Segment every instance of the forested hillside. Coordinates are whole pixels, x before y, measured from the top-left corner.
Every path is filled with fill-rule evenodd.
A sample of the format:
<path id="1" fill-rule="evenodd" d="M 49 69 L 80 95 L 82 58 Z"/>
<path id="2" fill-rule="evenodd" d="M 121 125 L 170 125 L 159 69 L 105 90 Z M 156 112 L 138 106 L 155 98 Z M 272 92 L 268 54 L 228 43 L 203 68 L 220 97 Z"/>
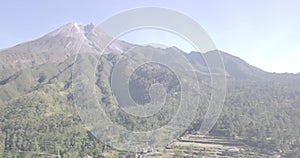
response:
<path id="1" fill-rule="evenodd" d="M 178 76 L 169 68 L 161 64 L 155 63 L 145 64 L 134 70 L 128 81 L 130 93 L 133 99 L 143 107 L 154 106 L 165 99 L 165 104 L 158 112 L 150 117 L 134 117 L 126 113 L 124 109 L 129 111 L 136 107 L 135 105 L 119 103 L 111 85 L 113 70 L 120 59 L 124 60 L 121 73 L 125 74 L 133 70 L 136 61 L 123 59 L 123 55 L 117 50 L 126 49 L 133 45 L 118 41 L 110 50 L 111 52 L 100 56 L 96 52 L 97 45 L 89 40 L 99 37 L 99 32 L 90 35 L 81 55 L 69 54 L 59 59 L 60 50 L 57 54 L 45 55 L 54 51 L 54 46 L 41 54 L 35 52 L 41 61 L 36 63 L 26 62 L 22 66 L 22 61 L 6 67 L 2 66 L 0 80 L 0 157 L 82 157 L 89 155 L 96 157 L 134 155 L 125 151 L 121 151 L 104 144 L 91 131 L 96 128 L 85 124 L 77 110 L 75 104 L 73 78 L 79 71 L 74 71 L 74 62 L 79 59 L 86 73 L 92 74 L 95 79 L 86 77 L 85 79 L 92 81 L 98 103 L 104 107 L 105 111 L 110 117 L 113 122 L 133 131 L 144 131 L 161 127 L 171 121 L 178 108 L 178 104 L 182 99 L 191 101 L 196 97 L 200 98 L 199 109 L 186 109 L 182 112 L 193 110 L 197 112 L 192 122 L 181 135 L 197 133 L 208 109 L 208 102 L 211 92 L 209 72 L 204 58 L 218 52 L 214 51 L 203 54 L 196 52 L 188 54 L 182 54 L 192 65 L 196 71 L 198 83 L 193 80 L 193 72 L 182 70 L 179 64 L 174 66 L 183 74 L 185 89 L 183 89 Z M 224 52 L 219 52 L 223 58 L 226 74 L 226 96 L 221 114 L 209 135 L 223 137 L 242 142 L 258 153 L 277 153 L 287 157 L 300 157 L 300 76 L 289 74 L 274 74 L 266 72 L 250 65 L 241 59 L 230 55 Z M 178 53 L 177 49 L 173 48 L 162 49 L 149 46 L 137 46 L 134 55 L 147 57 L 151 51 L 166 54 Z M 61 36 L 61 29 L 55 34 L 50 34 L 52 38 L 76 40 L 82 36 Z M 30 42 L 30 45 L 24 44 L 13 49 L 13 56 L 8 56 L 10 61 L 14 56 L 19 57 L 19 47 L 34 47 L 37 42 Z M 158 92 L 150 90 L 153 85 L 167 87 Z M 159 100 L 151 101 L 152 96 L 160 96 Z M 6 49 L 1 55 L 7 56 L 10 50 Z M 43 37 L 41 42 L 47 46 L 45 39 L 50 35 Z M 26 59 L 33 52 L 28 52 L 22 60 Z M 68 27 L 63 29 L 63 32 L 68 31 Z M 31 51 L 39 51 L 32 48 Z"/>

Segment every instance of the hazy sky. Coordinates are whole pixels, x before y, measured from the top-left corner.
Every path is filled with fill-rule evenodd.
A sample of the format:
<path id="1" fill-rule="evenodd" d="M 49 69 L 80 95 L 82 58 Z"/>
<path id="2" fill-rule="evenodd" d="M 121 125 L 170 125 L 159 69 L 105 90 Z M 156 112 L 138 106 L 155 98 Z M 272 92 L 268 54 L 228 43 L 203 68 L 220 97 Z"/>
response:
<path id="1" fill-rule="evenodd" d="M 188 1 L 170 0 L 130 0 L 126 1 L 118 0 L 103 1 L 97 0 L 93 1 L 57 0 L 46 1 L 34 0 L 19 1 L 15 0 L 0 1 L 0 48 L 5 48 L 13 46 L 19 43 L 37 38 L 69 22 L 77 22 L 81 24 L 87 24 L 91 22 L 97 25 L 111 16 L 122 11 L 138 7 L 153 6 L 164 7 L 176 10 L 192 18 L 200 24 L 208 33 L 214 41 L 218 49 L 223 50 L 229 53 L 240 57 L 245 60 L 250 64 L 271 72 L 300 72 L 300 1 L 296 0 L 251 0 L 245 1 L 229 0 L 225 1 L 193 0 Z M 124 38 L 134 42 L 147 42 L 156 41 L 162 44 L 171 45 L 181 43 L 182 48 L 188 50 L 188 46 L 182 46 L 184 42 L 178 37 L 169 33 L 160 33 L 163 31 L 147 30 L 124 35 Z"/>

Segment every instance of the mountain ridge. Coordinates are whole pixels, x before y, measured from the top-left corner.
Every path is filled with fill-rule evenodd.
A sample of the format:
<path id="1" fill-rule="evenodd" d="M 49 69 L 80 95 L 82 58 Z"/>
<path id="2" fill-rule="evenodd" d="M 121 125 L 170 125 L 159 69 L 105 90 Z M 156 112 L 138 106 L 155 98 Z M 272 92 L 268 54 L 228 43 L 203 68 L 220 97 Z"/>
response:
<path id="1" fill-rule="evenodd" d="M 49 62 L 61 62 L 73 55 L 75 55 L 79 52 L 102 53 L 104 47 L 102 43 L 107 43 L 112 39 L 108 35 L 101 30 L 97 28 L 96 30 L 93 24 L 86 25 L 84 26 L 73 22 L 62 26 L 55 30 L 43 36 L 31 41 L 21 43 L 9 48 L 4 49 L 0 51 L 0 70 L 11 69 L 20 69 L 37 66 Z M 109 46 L 107 50 L 117 50 L 112 47 L 118 47 L 125 48 L 130 46 L 130 44 L 123 42 L 119 42 L 117 41 Z"/>
<path id="2" fill-rule="evenodd" d="M 68 58 L 76 56 L 77 53 L 93 53 L 98 54 L 105 53 L 122 53 L 138 45 L 125 42 L 126 41 L 115 40 L 111 43 L 113 39 L 99 28 L 92 24 L 81 25 L 74 22 L 70 22 L 47 34 L 37 39 L 21 43 L 13 47 L 0 50 L 0 71 L 4 75 L 0 75 L 0 80 L 5 79 L 3 77 L 18 71 L 24 68 L 28 68 L 40 65 L 49 62 L 62 62 Z M 206 52 L 193 52 L 187 53 L 175 47 L 163 48 L 167 51 L 177 51 L 184 55 L 193 65 L 197 69 L 209 73 L 207 68 L 206 59 L 215 53 L 219 53 L 223 59 L 224 66 L 226 71 L 226 75 L 228 79 L 249 79 L 251 80 L 272 78 L 277 77 L 281 78 L 283 75 L 291 77 L 296 77 L 300 76 L 296 74 L 272 73 L 268 72 L 249 64 L 244 60 L 238 57 L 223 51 L 217 50 Z M 110 43 L 107 48 L 106 47 L 106 43 Z"/>
<path id="3" fill-rule="evenodd" d="M 41 151 L 47 153 L 55 155 L 60 151 L 60 157 L 83 157 L 87 154 L 98 157 L 108 152 L 118 152 L 109 146 L 98 141 L 92 133 L 94 126 L 87 124 L 83 121 L 85 116 L 92 121 L 100 120 L 91 116 L 98 110 L 98 106 L 92 106 L 84 104 L 78 104 L 74 107 L 78 95 L 85 95 L 88 101 L 90 92 L 85 89 L 74 94 L 74 88 L 81 88 L 80 84 L 73 87 L 74 75 L 78 75 L 80 83 L 91 83 L 97 97 L 92 99 L 96 99 L 113 121 L 130 130 L 140 130 L 157 128 L 174 116 L 172 111 L 183 94 L 174 74 L 167 69 L 163 70 L 156 64 L 140 66 L 130 78 L 130 82 L 133 98 L 147 105 L 151 105 L 151 95 L 148 89 L 154 83 L 158 83 L 168 87 L 167 105 L 157 114 L 150 118 L 141 118 L 128 115 L 118 108 L 115 96 L 112 90 L 112 83 L 111 79 L 112 73 L 120 58 L 127 56 L 122 54 L 131 48 L 138 48 L 133 50 L 133 54 L 128 54 L 129 60 L 125 60 L 120 68 L 127 67 L 117 72 L 126 74 L 133 69 L 136 61 L 130 60 L 131 55 L 137 55 L 141 57 L 148 57 L 148 52 L 158 52 L 169 55 L 175 51 L 186 58 L 198 73 L 198 84 L 194 79 L 194 73 L 183 71 L 185 88 L 184 92 L 185 98 L 188 102 L 199 96 L 199 109 L 185 109 L 198 111 L 196 116 L 183 134 L 196 133 L 199 129 L 209 105 L 209 99 L 213 89 L 210 85 L 210 74 L 204 58 L 214 58 L 217 52 L 223 58 L 227 79 L 226 96 L 222 110 L 215 125 L 209 134 L 223 136 L 229 139 L 241 141 L 255 147 L 247 150 L 251 153 L 267 153 L 285 155 L 291 154 L 294 158 L 299 152 L 299 113 L 300 75 L 273 74 L 252 66 L 242 59 L 218 50 L 204 53 L 196 52 L 186 53 L 176 47 L 172 47 L 163 49 L 150 46 L 143 46 L 127 43 L 123 41 L 116 41 L 103 52 L 105 42 L 110 40 L 101 30 L 92 26 L 79 26 L 72 23 L 36 40 L 0 52 L 0 56 L 2 67 L 0 67 L 0 126 L 0 147 L 3 151 L 4 157 L 11 157 L 15 156 L 35 154 Z M 75 49 L 71 44 L 66 48 L 69 42 L 73 40 L 84 41 L 83 46 L 79 50 L 79 54 L 69 51 Z M 190 157 L 196 153 L 204 154 L 202 150 L 191 148 Z M 75 108 L 80 108 L 88 112 L 79 116 Z M 9 62 L 21 58 L 19 64 L 9 65 Z M 183 150 L 176 148 L 173 153 L 179 152 Z M 178 71 L 184 70 L 178 64 Z M 28 151 L 20 154 L 16 151 Z M 113 132 L 108 137 L 114 138 Z M 191 113 L 183 113 L 188 117 Z M 252 156 L 241 153 L 245 157 Z M 76 68 L 74 64 L 81 64 Z M 176 58 L 165 58 L 171 60 Z"/>

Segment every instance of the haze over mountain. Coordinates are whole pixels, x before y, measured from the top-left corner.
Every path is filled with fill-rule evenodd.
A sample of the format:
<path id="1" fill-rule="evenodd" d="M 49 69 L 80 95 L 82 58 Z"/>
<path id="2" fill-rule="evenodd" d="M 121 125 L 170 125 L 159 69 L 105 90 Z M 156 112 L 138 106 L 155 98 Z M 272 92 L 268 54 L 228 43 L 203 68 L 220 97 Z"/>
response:
<path id="1" fill-rule="evenodd" d="M 82 53 L 86 52 L 100 54 L 104 48 L 103 43 L 109 43 L 107 42 L 113 39 L 99 28 L 95 29 L 95 25 L 91 24 L 83 26 L 76 23 L 69 23 L 47 34 L 42 37 L 35 40 L 19 44 L 13 47 L 1 50 L 0 51 L 0 70 L 7 70 L 16 69 L 16 70 L 39 65 L 49 62 L 61 62 L 65 60 L 69 57 L 78 53 Z M 255 76 L 260 78 L 266 76 L 268 73 L 251 65 L 239 58 L 224 52 L 220 51 L 219 52 L 223 58 L 227 73 L 230 77 L 240 79 L 247 79 Z M 184 52 L 180 50 L 188 59 L 193 65 L 204 67 L 206 66 L 205 60 L 204 58 L 208 57 L 211 52 L 204 53 L 194 52 Z M 104 53 L 122 53 L 133 47 L 135 45 L 123 41 L 115 40 L 105 51 Z M 173 48 L 168 48 L 166 49 L 170 50 Z"/>
<path id="2" fill-rule="evenodd" d="M 26 151 L 32 156 L 38 152 L 49 153 L 53 156 L 59 151 L 62 157 L 82 157 L 86 154 L 102 157 L 105 152 L 118 152 L 111 148 L 103 145 L 89 132 L 84 127 L 83 121 L 86 116 L 92 123 L 85 126 L 91 127 L 97 118 L 91 118 L 93 112 L 97 112 L 97 108 L 91 107 L 90 112 L 80 118 L 73 105 L 76 100 L 76 95 L 88 96 L 89 92 L 75 94 L 73 85 L 75 75 L 83 76 L 82 81 L 91 83 L 95 88 L 96 100 L 103 105 L 113 122 L 123 125 L 128 129 L 138 131 L 156 129 L 170 121 L 181 95 L 185 95 L 187 101 L 192 101 L 195 96 L 200 96 L 200 106 L 193 121 L 182 134 L 192 133 L 198 131 L 208 108 L 208 99 L 211 95 L 213 87 L 210 86 L 210 71 L 205 60 L 214 58 L 220 54 L 225 68 L 225 74 L 227 81 L 225 104 L 218 120 L 209 134 L 232 138 L 245 142 L 254 147 L 256 153 L 272 154 L 276 153 L 289 157 L 299 156 L 300 135 L 300 110 L 299 106 L 300 102 L 300 74 L 276 74 L 267 72 L 251 65 L 238 57 L 233 56 L 225 52 L 215 50 L 208 52 L 193 52 L 187 53 L 175 47 L 165 48 L 158 48 L 128 43 L 124 41 L 114 40 L 105 50 L 106 44 L 113 39 L 100 29 L 91 24 L 85 26 L 74 23 L 69 23 L 35 40 L 23 43 L 0 51 L 0 99 L 1 117 L 0 148 L 7 152 L 8 156 L 18 155 L 20 151 Z M 120 110 L 118 101 L 115 97 L 118 93 L 113 91 L 112 79 L 114 67 L 120 66 L 119 74 L 125 76 L 130 72 L 134 71 L 129 81 L 132 98 L 141 106 L 127 104 L 121 107 L 129 111 L 133 108 L 141 108 L 152 105 L 151 97 L 157 95 L 151 88 L 152 84 L 157 83 L 157 87 L 164 86 L 160 92 L 167 92 L 165 106 L 158 113 L 150 118 L 133 117 Z M 184 75 L 186 90 L 181 88 L 174 72 L 163 65 L 155 64 L 144 65 L 133 71 L 135 65 L 142 61 L 133 61 L 131 57 L 137 57 L 143 59 L 149 57 L 160 57 L 165 60 L 178 59 L 173 66 Z M 194 73 L 182 71 L 181 58 L 169 58 L 172 54 L 184 57 L 191 63 Z M 195 71 L 199 85 L 199 90 L 193 77 Z M 82 65 L 74 72 L 75 61 Z M 155 56 L 156 52 L 161 53 L 163 56 Z M 90 108 L 83 104 L 82 109 Z M 97 125 L 89 131 L 97 129 Z M 184 115 L 189 116 L 189 112 Z"/>
<path id="3" fill-rule="evenodd" d="M 110 37 L 99 29 L 94 29 L 95 25 L 91 24 L 83 26 L 76 23 L 69 23 L 38 39 L 31 41 L 19 44 L 11 48 L 1 50 L 1 54 L 0 61 L 2 70 L 7 69 L 20 69 L 34 66 L 49 62 L 61 62 L 73 55 L 77 54 L 79 50 L 83 52 L 98 53 L 102 53 L 100 49 L 104 43 L 112 39 L 111 37 Z M 121 41 L 116 41 L 106 49 L 106 53 L 109 51 L 117 52 L 123 50 L 121 51 L 125 51 L 127 47 L 131 46 L 131 44 Z"/>

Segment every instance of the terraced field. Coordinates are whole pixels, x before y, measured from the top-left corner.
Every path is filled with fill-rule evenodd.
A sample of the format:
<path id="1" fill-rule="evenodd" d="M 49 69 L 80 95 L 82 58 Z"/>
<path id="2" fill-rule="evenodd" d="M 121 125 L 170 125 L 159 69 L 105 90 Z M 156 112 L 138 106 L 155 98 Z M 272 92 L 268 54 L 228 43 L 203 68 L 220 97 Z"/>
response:
<path id="1" fill-rule="evenodd" d="M 156 149 L 152 152 L 145 153 L 137 156 L 138 157 L 154 157 L 167 158 L 180 157 L 211 158 L 238 158 L 242 157 L 249 158 L 268 158 L 272 157 L 276 158 L 281 157 L 278 153 L 269 154 L 265 154 L 259 153 L 256 149 L 236 140 L 231 139 L 223 137 L 215 137 L 195 135 L 188 135 L 183 137 L 182 137 L 163 148 Z"/>

